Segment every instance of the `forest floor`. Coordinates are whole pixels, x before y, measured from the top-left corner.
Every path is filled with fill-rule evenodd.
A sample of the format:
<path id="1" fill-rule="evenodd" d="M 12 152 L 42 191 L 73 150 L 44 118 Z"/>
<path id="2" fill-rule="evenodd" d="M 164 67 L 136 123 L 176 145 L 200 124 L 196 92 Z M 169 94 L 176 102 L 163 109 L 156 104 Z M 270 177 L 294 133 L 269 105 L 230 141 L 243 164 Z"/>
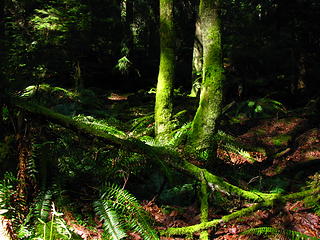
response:
<path id="1" fill-rule="evenodd" d="M 238 178 L 238 185 L 247 190 L 253 182 L 268 178 L 273 181 L 279 181 L 278 190 L 283 187 L 290 192 L 297 191 L 299 186 L 309 174 L 315 170 L 313 167 L 319 166 L 318 159 L 320 159 L 320 129 L 316 127 L 305 118 L 297 117 L 287 117 L 289 118 L 260 120 L 255 123 L 253 127 L 247 126 L 253 123 L 243 123 L 242 127 L 247 129 L 244 133 L 237 136 L 237 139 L 244 144 L 256 147 L 261 147 L 273 157 L 268 157 L 260 152 L 252 152 L 258 163 L 254 163 L 240 155 L 229 152 L 223 150 L 219 150 L 220 158 L 225 159 L 228 164 L 242 168 L 246 166 L 255 164 L 259 166 L 259 176 L 253 177 L 248 182 Z M 283 206 L 275 206 L 271 209 L 259 210 L 250 215 L 228 222 L 210 230 L 213 239 L 224 240 L 271 239 L 267 238 L 239 235 L 243 231 L 253 228 L 267 226 L 271 226 L 278 229 L 287 229 L 297 231 L 313 237 L 320 238 L 320 217 L 308 206 L 302 201 L 288 202 Z M 156 221 L 164 227 L 182 227 L 199 223 L 200 219 L 198 206 L 192 205 L 179 210 L 175 209 L 165 215 L 154 202 L 146 202 L 144 206 L 146 210 L 150 212 Z M 223 217 L 218 214 L 216 209 L 212 208 L 210 210 L 209 219 L 217 219 Z M 181 239 L 185 238 L 162 238 L 164 240 Z M 276 177 L 282 173 L 282 178 Z M 273 239 L 286 239 L 278 237 Z M 238 207 L 244 203 L 240 203 Z"/>
<path id="2" fill-rule="evenodd" d="M 240 143 L 254 150 L 249 153 L 254 160 L 246 158 L 239 154 L 223 149 L 218 149 L 218 155 L 227 164 L 221 168 L 229 166 L 236 169 L 252 169 L 255 174 L 249 179 L 236 179 L 237 185 L 247 190 L 251 185 L 263 180 L 271 182 L 274 189 L 269 190 L 274 192 L 278 191 L 295 192 L 309 178 L 316 178 L 312 174 L 319 170 L 320 148 L 320 127 L 319 122 L 309 118 L 303 110 L 298 113 L 294 112 L 288 113 L 280 117 L 269 117 L 261 119 L 242 119 L 236 124 L 221 127 L 227 129 Z M 237 219 L 209 230 L 213 239 L 223 240 L 250 239 L 263 239 L 263 237 L 258 237 L 239 235 L 243 231 L 256 227 L 270 226 L 279 229 L 285 229 L 297 231 L 313 237 L 320 237 L 320 217 L 306 204 L 302 201 L 288 202 L 283 206 L 275 206 L 271 209 L 259 210 L 248 216 Z M 176 206 L 171 206 L 170 210 L 166 211 L 153 200 L 145 200 L 142 205 L 153 217 L 160 229 L 171 227 L 181 227 L 193 225 L 200 222 L 199 206 L 196 202 L 186 207 Z M 221 218 L 221 212 L 213 207 L 209 211 L 209 219 Z M 239 201 L 239 203 L 232 202 L 233 211 L 244 206 L 248 206 L 248 203 Z M 114 95 L 109 100 L 126 100 L 128 98 Z M 187 101 L 184 101 L 182 108 L 189 108 L 184 104 L 191 104 Z M 163 240 L 182 239 L 186 238 L 163 238 Z M 136 235 L 132 235 L 132 239 L 141 239 Z M 318 185 L 320 180 L 317 179 Z"/>
<path id="3" fill-rule="evenodd" d="M 262 191 L 273 193 L 291 193 L 301 191 L 301 187 L 305 186 L 307 182 L 311 182 L 315 188 L 320 185 L 319 165 L 320 153 L 320 127 L 319 120 L 307 115 L 305 109 L 295 111 L 289 111 L 280 116 L 272 115 L 261 118 L 246 117 L 240 116 L 235 123 L 234 116 L 226 116 L 222 121 L 221 129 L 234 137 L 239 144 L 246 147 L 249 158 L 239 152 L 229 151 L 222 147 L 218 147 L 218 157 L 224 161 L 213 171 L 224 174 L 217 174 L 226 180 L 246 190 L 256 189 Z M 303 201 L 296 201 L 278 205 L 268 209 L 261 209 L 248 216 L 244 216 L 219 225 L 209 230 L 212 239 L 224 240 L 269 239 L 261 236 L 255 237 L 251 235 L 239 235 L 245 230 L 257 227 L 269 226 L 279 229 L 293 230 L 320 239 L 320 214 L 319 203 L 313 206 Z M 188 201 L 181 205 L 174 203 L 168 204 L 161 201 L 161 192 L 156 195 L 143 198 L 139 198 L 144 209 L 150 213 L 155 222 L 158 230 L 170 227 L 183 227 L 200 223 L 200 212 L 197 198 Z M 127 122 L 134 118 L 148 116 L 153 113 L 154 97 L 149 94 L 143 93 L 121 95 L 119 94 L 111 93 L 101 97 L 97 103 L 89 99 L 89 106 L 86 102 L 84 109 L 90 109 L 94 106 L 99 106 L 100 110 L 107 112 L 123 122 Z M 253 204 L 241 199 L 235 199 L 222 194 L 217 195 L 213 195 L 210 201 L 209 219 L 217 219 L 225 215 Z M 102 223 L 95 218 L 96 225 L 89 229 L 78 222 L 71 212 L 63 211 L 65 221 L 84 239 L 101 239 L 102 233 Z M 187 109 L 184 120 L 190 121 L 196 109 L 196 99 L 180 97 L 175 100 L 176 106 L 175 113 Z M 52 104 L 51 108 L 59 112 L 64 110 L 73 111 L 74 103 L 64 101 L 63 106 L 59 102 Z M 153 122 L 151 121 L 141 134 L 152 132 Z M 186 238 L 161 237 L 162 240 L 182 240 Z M 130 233 L 131 239 L 136 240 L 142 239 L 138 234 Z M 183 198 L 178 194 L 174 198 Z M 83 205 L 83 209 L 91 207 Z"/>

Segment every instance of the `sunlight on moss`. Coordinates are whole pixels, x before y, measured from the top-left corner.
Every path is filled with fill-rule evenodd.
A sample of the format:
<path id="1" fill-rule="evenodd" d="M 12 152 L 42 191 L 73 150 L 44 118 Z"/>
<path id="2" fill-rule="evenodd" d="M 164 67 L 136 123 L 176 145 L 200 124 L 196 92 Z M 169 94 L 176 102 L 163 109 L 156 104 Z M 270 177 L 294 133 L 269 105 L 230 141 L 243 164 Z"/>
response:
<path id="1" fill-rule="evenodd" d="M 88 124 L 92 127 L 97 130 L 104 131 L 107 133 L 109 133 L 121 138 L 123 138 L 127 136 L 127 134 L 108 124 L 109 123 L 105 120 L 98 120 L 91 116 L 81 115 L 80 115 L 73 117 L 74 120 L 87 124 Z"/>

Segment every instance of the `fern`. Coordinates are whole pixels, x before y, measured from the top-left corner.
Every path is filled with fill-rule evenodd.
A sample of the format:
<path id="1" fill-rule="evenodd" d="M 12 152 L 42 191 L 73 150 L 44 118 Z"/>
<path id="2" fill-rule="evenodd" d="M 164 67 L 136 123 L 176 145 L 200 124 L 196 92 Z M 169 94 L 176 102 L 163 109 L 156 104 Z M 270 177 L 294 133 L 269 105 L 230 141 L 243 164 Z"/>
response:
<path id="1" fill-rule="evenodd" d="M 26 167 L 28 175 L 33 182 L 36 182 L 37 178 L 38 172 L 37 168 L 36 163 L 41 161 L 42 154 L 47 153 L 48 149 L 48 144 L 52 144 L 54 142 L 50 141 L 46 141 L 42 143 L 34 143 L 33 141 L 31 148 L 32 148 L 32 152 L 31 156 L 27 159 L 27 165 Z"/>
<path id="2" fill-rule="evenodd" d="M 190 122 L 183 125 L 178 129 L 173 132 L 173 136 L 170 142 L 169 141 L 169 145 L 176 147 L 178 146 L 186 140 L 188 135 L 190 132 L 192 122 Z"/>
<path id="3" fill-rule="evenodd" d="M 219 130 L 215 136 L 215 140 L 219 145 L 221 148 L 231 152 L 236 153 L 245 158 L 251 162 L 255 162 L 257 160 L 251 156 L 249 152 L 250 151 L 245 150 L 246 147 L 242 144 L 237 141 L 236 140 L 234 137 L 220 130 Z"/>
<path id="4" fill-rule="evenodd" d="M 38 217 L 39 218 L 43 221 L 47 221 L 49 217 L 49 214 L 51 210 L 51 204 L 53 196 L 53 195 L 51 190 L 47 190 L 39 194 L 36 200 L 35 201 L 36 203 L 35 208 L 35 212 Z"/>
<path id="5" fill-rule="evenodd" d="M 132 126 L 130 130 L 132 136 L 139 137 L 143 136 L 147 136 L 153 133 L 154 131 L 154 124 L 153 126 L 154 120 L 154 114 L 153 113 L 137 118 L 136 118 L 128 122 L 128 124 Z"/>
<path id="6" fill-rule="evenodd" d="M 95 209 L 97 213 L 104 222 L 105 230 L 108 231 L 111 236 L 119 236 L 113 239 L 120 239 L 124 237 L 121 233 L 131 230 L 137 232 L 146 240 L 155 240 L 159 238 L 156 232 L 149 223 L 151 223 L 150 218 L 138 202 L 135 197 L 125 190 L 121 188 L 116 185 L 106 185 L 103 189 L 101 196 L 99 200 L 95 202 Z"/>
<path id="7" fill-rule="evenodd" d="M 273 99 L 267 98 L 257 98 L 259 99 L 252 100 L 248 100 L 244 101 L 232 106 L 231 105 L 227 111 L 226 109 L 227 115 L 228 115 L 236 121 L 242 116 L 248 117 L 251 118 L 260 118 L 271 117 L 276 115 L 280 113 L 281 114 L 286 113 L 286 109 L 284 105 L 281 103 Z"/>
<path id="8" fill-rule="evenodd" d="M 252 228 L 245 231 L 240 234 L 245 235 L 249 235 L 268 236 L 274 236 L 278 238 L 279 238 L 282 236 L 286 237 L 292 240 L 317 240 L 319 239 L 315 237 L 311 237 L 307 235 L 296 231 L 285 229 L 279 229 L 271 227 L 262 227 L 258 228 Z"/>
<path id="9" fill-rule="evenodd" d="M 123 228 L 123 223 L 121 223 L 120 218 L 119 220 L 118 213 L 114 210 L 113 209 L 112 202 L 106 200 L 101 199 L 94 202 L 94 208 L 96 212 L 100 217 L 100 219 L 104 222 L 103 224 L 104 228 L 114 240 L 119 240 L 127 236 L 124 229 Z"/>
<path id="10" fill-rule="evenodd" d="M 5 215 L 11 217 L 16 214 L 15 211 L 15 207 L 11 200 L 13 195 L 16 194 L 16 190 L 14 186 L 16 185 L 17 180 L 13 175 L 11 172 L 6 172 L 4 175 L 3 179 L 0 180 L 0 215 Z"/>

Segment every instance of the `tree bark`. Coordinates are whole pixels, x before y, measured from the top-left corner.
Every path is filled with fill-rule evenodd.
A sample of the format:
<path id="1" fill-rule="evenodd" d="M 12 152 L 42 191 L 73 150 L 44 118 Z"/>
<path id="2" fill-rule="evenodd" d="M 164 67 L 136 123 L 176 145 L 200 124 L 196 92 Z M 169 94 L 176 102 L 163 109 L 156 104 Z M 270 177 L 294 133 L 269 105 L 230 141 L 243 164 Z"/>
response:
<path id="1" fill-rule="evenodd" d="M 156 136 L 158 141 L 163 142 L 167 142 L 170 133 L 172 129 L 172 125 L 171 121 L 172 115 L 172 99 L 173 85 L 175 74 L 175 34 L 174 30 L 173 9 L 174 0 L 160 0 L 160 62 L 158 78 L 156 95 L 155 112 L 155 130 Z"/>
<path id="2" fill-rule="evenodd" d="M 213 137 L 217 129 L 217 125 L 222 109 L 222 85 L 224 76 L 223 76 L 222 53 L 220 26 L 219 12 L 219 0 L 200 0 L 200 16 L 203 47 L 203 67 L 202 82 L 199 106 L 193 121 L 191 135 L 189 139 L 190 145 L 194 147 L 197 150 L 210 149 L 213 145 Z"/>

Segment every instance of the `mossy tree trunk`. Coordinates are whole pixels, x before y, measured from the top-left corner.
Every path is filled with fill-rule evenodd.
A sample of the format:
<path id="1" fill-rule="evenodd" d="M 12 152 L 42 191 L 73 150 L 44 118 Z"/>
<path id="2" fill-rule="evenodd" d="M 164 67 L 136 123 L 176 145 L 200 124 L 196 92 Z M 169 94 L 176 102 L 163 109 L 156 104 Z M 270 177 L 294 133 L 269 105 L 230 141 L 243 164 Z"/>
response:
<path id="1" fill-rule="evenodd" d="M 172 118 L 172 100 L 173 84 L 175 73 L 175 36 L 173 14 L 173 0 L 160 0 L 160 62 L 158 78 L 156 95 L 155 112 L 155 131 L 157 139 L 161 142 L 166 142 L 172 129 L 171 116 Z"/>
<path id="2" fill-rule="evenodd" d="M 213 145 L 213 137 L 216 131 L 218 120 L 221 114 L 222 104 L 222 85 L 224 76 L 223 73 L 221 39 L 219 12 L 219 0 L 201 0 L 199 10 L 201 25 L 203 48 L 203 78 L 202 82 L 199 106 L 193 121 L 192 128 L 192 132 L 189 139 L 189 143 L 197 150 L 209 150 Z"/>

